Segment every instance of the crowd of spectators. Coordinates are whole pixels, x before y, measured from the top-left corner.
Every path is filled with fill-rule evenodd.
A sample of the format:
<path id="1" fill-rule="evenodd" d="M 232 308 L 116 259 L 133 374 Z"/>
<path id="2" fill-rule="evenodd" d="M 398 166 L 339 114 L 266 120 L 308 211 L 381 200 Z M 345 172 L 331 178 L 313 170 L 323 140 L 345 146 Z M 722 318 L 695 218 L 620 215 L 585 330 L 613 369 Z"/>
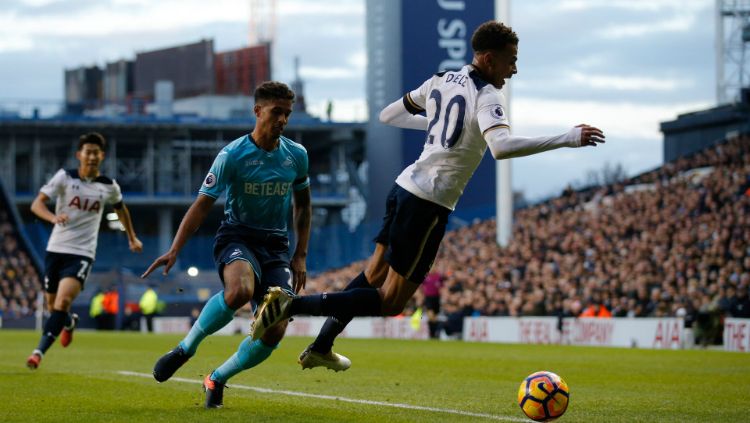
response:
<path id="1" fill-rule="evenodd" d="M 504 249 L 495 244 L 495 220 L 480 221 L 447 233 L 433 267 L 431 277 L 440 279 L 440 311 L 448 330 L 459 330 L 463 316 L 579 316 L 652 317 L 683 316 L 688 325 L 696 323 L 705 329 L 705 338 L 715 337 L 721 316 L 750 317 L 750 138 L 742 136 L 630 179 L 611 184 L 578 191 L 567 189 L 559 197 L 515 212 L 512 240 Z M 0 312 L 5 318 L 27 316 L 35 311 L 37 294 L 41 291 L 40 276 L 28 254 L 19 245 L 18 233 L 4 201 L 0 198 Z M 309 278 L 306 292 L 339 291 L 364 268 L 366 263 L 362 261 Z M 406 314 L 423 304 L 423 294 L 419 290 Z"/>
<path id="2" fill-rule="evenodd" d="M 16 229 L 5 202 L 0 194 L 0 317 L 7 319 L 23 317 L 31 315 L 36 311 L 37 303 L 36 299 L 41 291 L 40 275 L 32 260 L 20 243 Z"/>
<path id="3" fill-rule="evenodd" d="M 480 221 L 447 233 L 432 271 L 442 277 L 442 313 L 448 320 L 473 315 L 506 316 L 580 316 L 655 317 L 684 316 L 689 327 L 695 321 L 707 328 L 716 327 L 716 315 L 750 316 L 750 139 L 742 136 L 630 179 L 581 191 L 567 189 L 561 196 L 515 213 L 512 240 L 505 249 L 495 243 L 495 220 Z M 333 291 L 341 289 L 366 266 L 363 261 L 344 268 L 324 273 L 310 279 L 307 291 Z M 413 307 L 420 305 L 421 298 L 417 295 Z"/>

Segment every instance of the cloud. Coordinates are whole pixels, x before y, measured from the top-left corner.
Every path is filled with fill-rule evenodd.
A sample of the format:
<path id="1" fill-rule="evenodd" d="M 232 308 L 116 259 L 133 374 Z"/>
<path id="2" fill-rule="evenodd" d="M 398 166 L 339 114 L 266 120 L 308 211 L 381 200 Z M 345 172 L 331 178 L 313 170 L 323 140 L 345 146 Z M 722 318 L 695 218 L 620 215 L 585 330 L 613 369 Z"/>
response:
<path id="1" fill-rule="evenodd" d="M 323 66 L 306 66 L 304 65 L 300 67 L 300 74 L 303 79 L 331 79 L 335 80 L 340 79 L 361 79 L 366 71 L 366 55 L 362 52 L 355 52 L 344 61 L 350 66 L 332 66 L 330 63 Z"/>
<path id="2" fill-rule="evenodd" d="M 349 15 L 359 17 L 365 16 L 365 7 L 364 2 L 353 2 L 349 0 L 327 1 L 323 3 L 317 3 L 309 1 L 304 1 L 298 0 L 296 1 L 283 1 L 278 3 L 278 13 L 281 15 L 301 15 L 308 16 L 313 15 L 334 16 Z"/>
<path id="3" fill-rule="evenodd" d="M 555 7 L 559 10 L 564 11 L 578 11 L 601 8 L 617 9 L 644 12 L 659 12 L 666 9 L 679 10 L 700 10 L 711 6 L 713 4 L 707 0 L 670 0 L 648 1 L 618 0 L 560 0 L 555 3 Z"/>
<path id="4" fill-rule="evenodd" d="M 659 165 L 662 155 L 659 122 L 674 119 L 678 113 L 695 111 L 713 104 L 713 0 L 537 0 L 533 2 L 514 1 L 513 25 L 522 37 L 521 73 L 514 80 L 514 94 L 511 115 L 514 133 L 528 136 L 562 133 L 575 124 L 584 122 L 600 126 L 608 135 L 607 145 L 588 149 L 563 149 L 514 160 L 514 184 L 536 194 L 558 192 L 569 180 L 584 178 L 588 168 L 600 168 L 607 161 L 621 162 L 630 173 Z M 251 2 L 247 0 L 0 0 L 0 63 L 13 65 L 0 67 L 0 97 L 26 99 L 60 99 L 63 94 L 63 66 L 73 67 L 132 57 L 136 53 L 193 42 L 203 38 L 213 38 L 217 52 L 240 47 L 247 44 Z M 334 100 L 333 119 L 340 121 L 367 120 L 366 92 L 365 0 L 281 0 L 276 2 L 276 41 L 274 45 L 273 78 L 288 82 L 293 79 L 292 58 L 299 55 L 308 108 L 313 115 L 324 116 L 327 99 Z"/>
<path id="5" fill-rule="evenodd" d="M 105 35 L 163 31 L 202 25 L 208 22 L 248 22 L 249 12 L 246 2 L 231 0 L 215 0 L 211 2 L 192 0 L 179 1 L 171 0 L 143 3 L 132 0 L 122 0 L 108 5 L 102 2 L 83 9 L 74 10 L 67 16 L 41 14 L 37 16 L 16 13 L 12 10 L 0 13 L 0 39 L 13 35 L 29 37 L 45 36 L 64 37 L 78 36 L 93 37 Z"/>
<path id="6" fill-rule="evenodd" d="M 621 91 L 661 91 L 665 92 L 692 87 L 693 84 L 691 80 L 684 78 L 659 78 L 644 76 L 628 76 L 606 75 L 599 75 L 572 71 L 565 76 L 567 80 L 575 84 L 592 88 Z"/>
<path id="7" fill-rule="evenodd" d="M 683 33 L 694 28 L 700 17 L 708 13 L 713 13 L 713 1 L 707 0 L 670 0 L 648 1 L 618 0 L 563 0 L 552 4 L 550 6 L 571 17 L 581 16 L 586 13 L 593 17 L 589 22 L 599 22 L 603 24 L 593 26 L 599 36 L 605 39 L 612 39 L 642 37 L 662 33 Z M 602 16 L 606 21 L 600 21 Z"/>
<path id="8" fill-rule="evenodd" d="M 653 22 L 643 22 L 619 25 L 612 25 L 597 31 L 600 36 L 606 39 L 614 39 L 636 37 L 641 37 L 658 33 L 673 32 L 686 32 L 692 28 L 696 22 L 696 14 L 684 14 L 682 15 L 674 16 L 667 19 Z"/>
<path id="9" fill-rule="evenodd" d="M 32 38 L 26 36 L 14 34 L 4 34 L 0 39 L 0 53 L 5 53 L 9 52 L 31 50 L 34 46 L 34 42 Z"/>
<path id="10" fill-rule="evenodd" d="M 659 127 L 660 122 L 675 119 L 678 114 L 704 109 L 711 106 L 710 102 L 650 104 L 619 102 L 605 102 L 566 100 L 553 100 L 531 97 L 513 98 L 510 113 L 513 132 L 519 135 L 551 135 L 562 132 L 577 124 L 584 123 L 596 126 L 603 130 L 608 137 L 612 136 L 628 139 L 661 140 L 662 136 Z"/>
<path id="11" fill-rule="evenodd" d="M 361 73 L 359 70 L 352 68 L 327 66 L 323 67 L 311 66 L 301 66 L 300 70 L 300 74 L 303 79 L 348 79 L 361 77 Z"/>
<path id="12" fill-rule="evenodd" d="M 347 63 L 360 70 L 365 71 L 367 64 L 367 55 L 365 51 L 359 51 L 347 59 Z"/>
<path id="13" fill-rule="evenodd" d="M 30 6 L 35 7 L 40 7 L 59 2 L 59 0 L 21 0 L 20 3 Z"/>
<path id="14" fill-rule="evenodd" d="M 336 97 L 331 98 L 333 103 L 332 118 L 334 121 L 347 122 L 363 122 L 367 120 L 368 116 L 368 108 L 365 99 L 359 99 Z M 307 103 L 307 111 L 312 115 L 320 117 L 326 116 L 327 99 L 321 99 L 319 100 Z"/>
<path id="15" fill-rule="evenodd" d="M 648 140 L 612 137 L 604 144 L 597 147 L 589 147 L 573 149 L 565 148 L 513 160 L 512 168 L 513 186 L 514 190 L 522 190 L 527 199 L 536 200 L 558 195 L 569 184 L 580 186 L 588 183 L 588 176 L 591 171 L 599 173 L 605 165 L 621 165 L 629 177 L 660 166 L 663 160 L 663 143 L 659 140 Z"/>

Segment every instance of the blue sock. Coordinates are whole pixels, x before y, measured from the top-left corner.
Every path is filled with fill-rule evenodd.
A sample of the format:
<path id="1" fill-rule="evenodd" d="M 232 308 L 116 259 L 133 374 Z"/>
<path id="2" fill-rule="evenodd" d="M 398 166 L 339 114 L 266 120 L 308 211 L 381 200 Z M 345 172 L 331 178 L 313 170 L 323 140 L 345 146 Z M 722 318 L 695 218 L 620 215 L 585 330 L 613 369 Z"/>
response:
<path id="1" fill-rule="evenodd" d="M 205 305 L 196 321 L 185 338 L 179 344 L 186 353 L 190 356 L 194 355 L 200 342 L 207 336 L 221 329 L 233 319 L 235 311 L 228 306 L 224 299 L 224 291 L 222 290 L 211 298 Z"/>
<path id="2" fill-rule="evenodd" d="M 266 360 L 278 346 L 278 344 L 274 346 L 268 346 L 260 339 L 253 341 L 248 335 L 240 344 L 237 352 L 231 356 L 228 360 L 215 370 L 213 372 L 211 376 L 212 380 L 222 383 L 226 383 L 228 379 L 241 372 L 256 366 Z"/>

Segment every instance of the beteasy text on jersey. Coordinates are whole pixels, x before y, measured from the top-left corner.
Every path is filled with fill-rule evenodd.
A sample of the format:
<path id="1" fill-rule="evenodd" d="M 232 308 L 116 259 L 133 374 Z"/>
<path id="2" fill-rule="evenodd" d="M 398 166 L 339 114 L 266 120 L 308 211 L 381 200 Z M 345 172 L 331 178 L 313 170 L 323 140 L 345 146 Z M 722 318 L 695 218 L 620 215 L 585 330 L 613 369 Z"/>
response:
<path id="1" fill-rule="evenodd" d="M 292 185 L 292 182 L 266 182 L 260 183 L 246 182 L 244 185 L 244 194 L 266 196 L 284 196 L 289 190 Z"/>

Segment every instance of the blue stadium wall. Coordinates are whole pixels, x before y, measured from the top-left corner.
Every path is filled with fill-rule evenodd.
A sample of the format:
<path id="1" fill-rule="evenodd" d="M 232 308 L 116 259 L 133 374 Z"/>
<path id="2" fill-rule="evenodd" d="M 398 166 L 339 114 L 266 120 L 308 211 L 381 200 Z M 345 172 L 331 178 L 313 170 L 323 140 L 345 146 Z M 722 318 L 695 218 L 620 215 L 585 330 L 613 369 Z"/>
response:
<path id="1" fill-rule="evenodd" d="M 373 222 L 381 219 L 384 212 L 384 201 L 396 177 L 402 169 L 416 160 L 421 153 L 425 139 L 425 132 L 391 128 L 379 122 L 378 116 L 383 107 L 400 98 L 407 92 L 417 88 L 431 75 L 442 70 L 456 69 L 472 61 L 471 35 L 478 25 L 495 17 L 494 0 L 367 0 L 368 81 L 367 85 L 368 103 L 370 116 L 367 139 L 367 158 L 369 165 L 368 219 Z M 461 198 L 454 216 L 469 219 L 475 217 L 485 218 L 495 215 L 495 162 L 488 154 L 483 160 Z"/>
<path id="2" fill-rule="evenodd" d="M 379 229 L 376 223 L 361 224 L 353 233 L 344 225 L 327 225 L 313 230 L 309 245 L 307 267 L 308 272 L 313 275 L 332 268 L 342 267 L 366 258 L 374 247 L 372 240 Z M 126 235 L 121 232 L 101 230 L 99 234 L 95 267 L 94 272 L 104 272 L 124 268 L 138 274 L 142 273 L 154 259 L 164 253 L 159 247 L 158 236 L 138 234 L 144 249 L 142 254 L 129 253 Z M 194 265 L 200 269 L 213 269 L 214 265 L 212 253 L 213 249 L 214 237 L 206 235 L 196 235 L 191 237 L 179 254 L 176 270 L 183 270 Z M 44 257 L 47 243 L 51 232 L 51 225 L 37 222 L 23 225 L 30 249 L 37 257 Z"/>

